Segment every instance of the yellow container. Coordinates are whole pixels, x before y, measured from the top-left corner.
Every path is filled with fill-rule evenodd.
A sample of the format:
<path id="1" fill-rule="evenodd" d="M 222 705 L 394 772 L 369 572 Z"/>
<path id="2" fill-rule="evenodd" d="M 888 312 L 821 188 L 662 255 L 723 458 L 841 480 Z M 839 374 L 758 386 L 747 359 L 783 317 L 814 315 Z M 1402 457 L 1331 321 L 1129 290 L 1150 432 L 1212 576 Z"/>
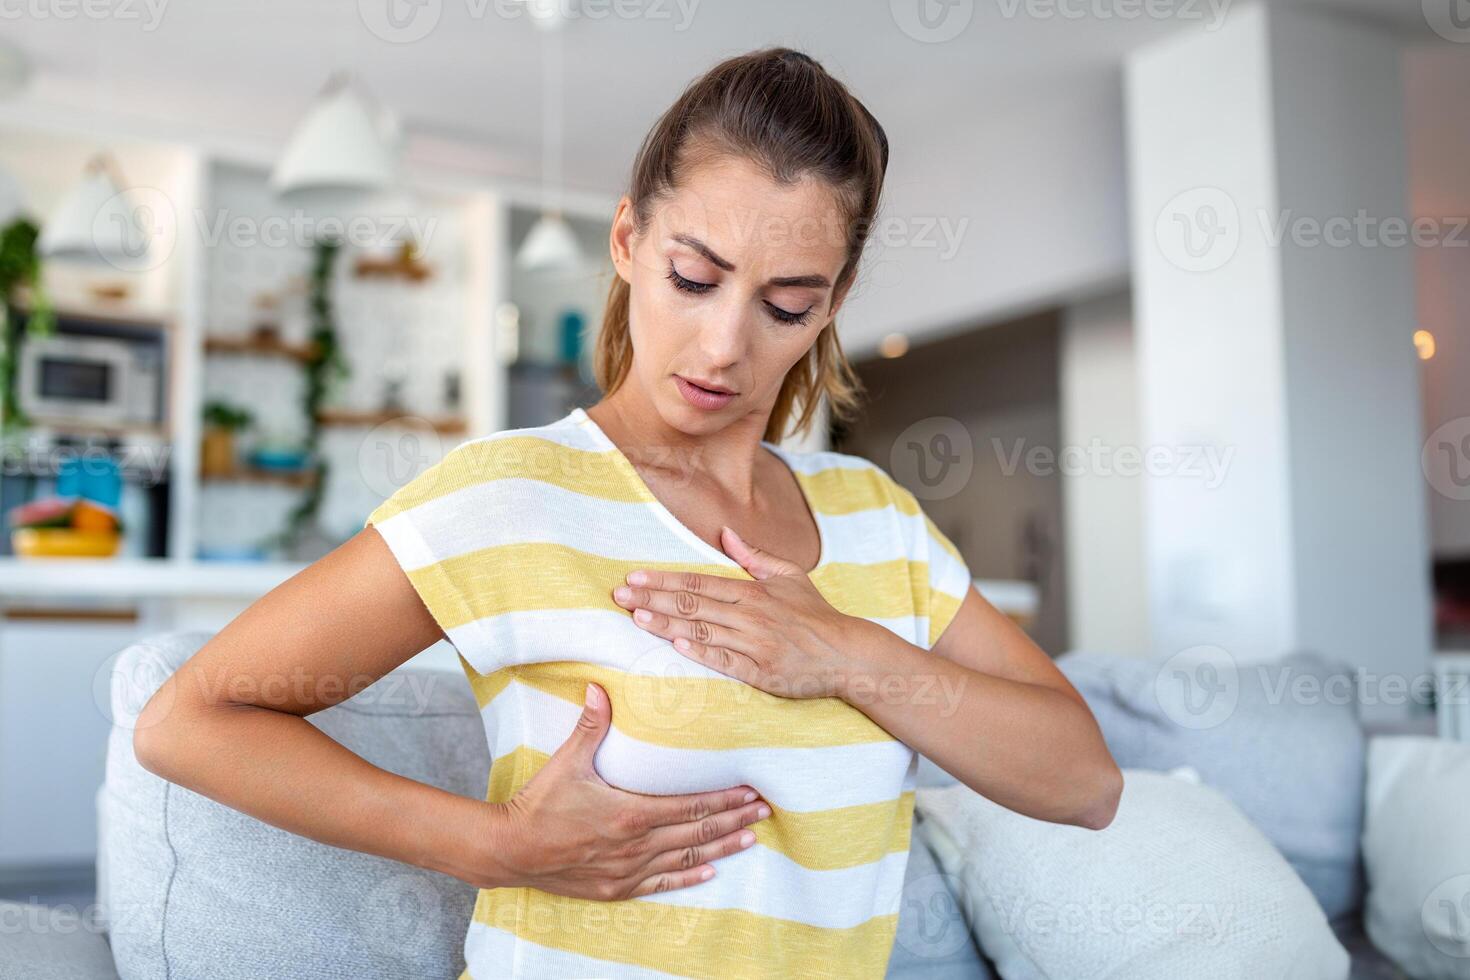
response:
<path id="1" fill-rule="evenodd" d="M 79 530 L 71 528 L 19 528 L 12 531 L 11 541 L 14 552 L 19 556 L 31 558 L 42 557 L 67 558 L 105 558 L 115 554 L 120 544 L 121 536 L 115 532 Z"/>

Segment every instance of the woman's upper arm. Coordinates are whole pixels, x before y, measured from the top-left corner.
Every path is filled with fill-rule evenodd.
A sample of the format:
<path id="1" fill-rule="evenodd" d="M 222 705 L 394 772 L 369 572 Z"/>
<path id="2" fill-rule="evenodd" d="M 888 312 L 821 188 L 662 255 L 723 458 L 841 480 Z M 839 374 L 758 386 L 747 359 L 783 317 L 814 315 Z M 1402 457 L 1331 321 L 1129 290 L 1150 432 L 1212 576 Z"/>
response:
<path id="1" fill-rule="evenodd" d="M 1085 701 L 1051 659 L 1013 620 L 998 610 L 971 585 L 957 612 L 931 648 L 935 654 L 974 670 L 1013 680 L 1052 687 L 1069 695 L 1085 706 Z"/>
<path id="2" fill-rule="evenodd" d="M 371 525 L 261 598 L 214 636 L 170 678 L 175 697 L 199 706 L 256 705 L 305 716 L 349 698 L 444 636 L 376 528 Z"/>

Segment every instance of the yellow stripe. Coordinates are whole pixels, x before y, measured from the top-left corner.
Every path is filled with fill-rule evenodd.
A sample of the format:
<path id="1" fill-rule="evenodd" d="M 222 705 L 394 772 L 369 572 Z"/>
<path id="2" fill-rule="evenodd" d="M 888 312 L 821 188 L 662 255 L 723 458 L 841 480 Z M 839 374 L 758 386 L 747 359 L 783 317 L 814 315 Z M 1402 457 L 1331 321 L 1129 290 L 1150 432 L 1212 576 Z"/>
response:
<path id="1" fill-rule="evenodd" d="M 929 611 L 928 632 L 928 647 L 932 648 L 957 613 L 963 601 L 963 597 L 957 598 L 936 590 L 932 594 L 932 606 Z"/>
<path id="2" fill-rule="evenodd" d="M 899 486 L 876 468 L 852 468 L 832 467 L 809 473 L 795 473 L 811 506 L 816 512 L 831 515 L 842 515 L 885 507 L 891 504 L 903 514 L 912 515 L 919 512 L 917 504 L 913 497 L 892 493 L 890 488 Z"/>
<path id="3" fill-rule="evenodd" d="M 898 924 L 897 913 L 875 916 L 854 928 L 830 929 L 735 909 L 702 909 L 662 902 L 633 900 L 608 902 L 571 898 L 530 889 L 497 889 L 479 891 L 473 918 L 542 945 L 591 958 L 628 964 L 673 975 L 722 980 L 774 977 L 843 978 L 881 976 L 892 951 Z"/>
<path id="4" fill-rule="evenodd" d="M 498 479 L 513 478 L 534 479 L 589 496 L 620 502 L 649 502 L 654 500 L 624 455 L 614 450 L 595 452 L 571 447 L 543 438 L 531 436 L 509 436 L 470 442 L 449 453 L 446 457 L 401 488 L 371 514 L 369 523 L 379 523 L 407 510 L 461 489 Z"/>
<path id="5" fill-rule="evenodd" d="M 412 583 L 441 626 L 447 630 L 475 621 L 511 612 L 544 609 L 600 609 L 628 613 L 612 599 L 611 592 L 632 570 L 691 572 L 746 581 L 753 578 L 739 566 L 682 562 L 643 562 L 608 558 L 561 544 L 537 542 L 493 546 L 468 552 L 407 573 Z M 920 588 L 927 589 L 928 564 L 900 558 L 865 564 L 834 562 L 817 567 L 810 576 L 815 586 L 835 609 L 845 614 L 867 618 L 898 618 L 915 615 Z"/>
<path id="6" fill-rule="evenodd" d="M 482 708 L 512 679 L 579 707 L 583 706 L 587 682 L 596 682 L 608 693 L 612 708 L 612 725 L 624 734 L 649 744 L 680 749 L 721 750 L 748 748 L 818 748 L 897 741 L 858 709 L 835 697 L 797 699 L 776 696 L 734 679 L 630 673 L 578 661 L 558 661 L 509 666 L 483 678 L 471 677 L 471 685 Z"/>
<path id="7" fill-rule="evenodd" d="M 773 815 L 751 826 L 757 842 L 812 870 L 832 870 L 860 866 L 882 859 L 887 854 L 907 851 L 910 847 L 915 790 L 908 790 L 889 800 L 814 811 L 793 811 L 771 804 Z M 547 754 L 523 744 L 497 757 L 492 763 L 486 797 L 490 803 L 507 803 L 550 760 Z"/>

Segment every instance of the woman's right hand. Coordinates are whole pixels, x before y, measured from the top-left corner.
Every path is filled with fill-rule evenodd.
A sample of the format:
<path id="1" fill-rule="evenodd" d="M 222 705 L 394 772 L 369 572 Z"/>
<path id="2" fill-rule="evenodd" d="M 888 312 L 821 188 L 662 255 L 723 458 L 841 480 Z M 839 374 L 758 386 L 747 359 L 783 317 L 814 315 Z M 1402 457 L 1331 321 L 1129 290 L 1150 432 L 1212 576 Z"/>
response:
<path id="1" fill-rule="evenodd" d="M 590 683 L 584 709 L 573 732 L 529 782 L 503 807 L 501 832 L 494 835 L 504 850 L 496 858 L 513 880 L 497 884 L 532 887 L 555 894 L 607 901 L 627 899 L 699 884 L 716 873 L 711 861 L 747 848 L 755 836 L 744 828 L 770 815 L 769 807 L 748 785 L 697 794 L 654 796 L 623 791 L 606 783 L 594 769 L 593 756 L 610 728 L 611 708 L 605 691 Z"/>

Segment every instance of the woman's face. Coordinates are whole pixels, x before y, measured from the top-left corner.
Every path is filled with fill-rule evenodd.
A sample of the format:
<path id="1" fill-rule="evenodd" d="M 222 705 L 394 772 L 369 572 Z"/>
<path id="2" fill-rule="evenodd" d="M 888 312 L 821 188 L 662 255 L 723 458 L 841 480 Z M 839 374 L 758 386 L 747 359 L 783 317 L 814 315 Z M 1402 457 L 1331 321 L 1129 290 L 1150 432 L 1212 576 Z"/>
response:
<path id="1" fill-rule="evenodd" d="M 845 223 L 833 194 L 819 181 L 806 180 L 791 186 L 778 185 L 742 158 L 720 157 L 690 172 L 679 189 L 657 204 L 642 235 L 635 230 L 630 199 L 620 201 L 610 238 L 615 271 L 630 285 L 630 328 L 634 359 L 628 383 L 638 385 L 668 425 L 691 434 L 708 434 L 755 414 L 762 430 L 788 370 L 806 354 L 823 328 L 834 318 L 844 296 L 833 293 L 835 281 L 846 260 Z"/>

